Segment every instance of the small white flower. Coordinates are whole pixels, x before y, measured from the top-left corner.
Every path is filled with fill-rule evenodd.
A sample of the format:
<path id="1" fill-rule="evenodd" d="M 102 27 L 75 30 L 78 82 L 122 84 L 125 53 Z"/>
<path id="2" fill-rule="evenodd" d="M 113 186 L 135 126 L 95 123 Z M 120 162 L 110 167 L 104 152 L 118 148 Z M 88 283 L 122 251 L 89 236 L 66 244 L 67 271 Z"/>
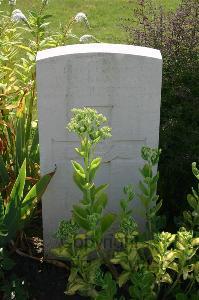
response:
<path id="1" fill-rule="evenodd" d="M 79 14 L 78 12 L 74 18 L 77 23 L 84 22 L 88 27 L 89 25 L 89 24 L 86 14 L 82 12 L 79 12 Z"/>
<path id="2" fill-rule="evenodd" d="M 92 35 L 87 34 L 82 36 L 81 36 L 79 40 L 81 43 L 86 43 L 91 41 L 92 40 L 97 41 L 95 42 L 100 42 Z"/>
<path id="3" fill-rule="evenodd" d="M 9 5 L 16 5 L 16 0 L 9 0 Z"/>
<path id="4" fill-rule="evenodd" d="M 27 22 L 27 18 L 25 16 L 21 11 L 22 10 L 16 9 L 12 12 L 11 19 L 12 21 L 17 22 L 22 20 L 23 21 Z"/>
<path id="5" fill-rule="evenodd" d="M 81 43 L 85 43 L 91 41 L 93 38 L 93 36 L 91 35 L 86 34 L 86 35 L 81 36 L 79 40 Z"/>

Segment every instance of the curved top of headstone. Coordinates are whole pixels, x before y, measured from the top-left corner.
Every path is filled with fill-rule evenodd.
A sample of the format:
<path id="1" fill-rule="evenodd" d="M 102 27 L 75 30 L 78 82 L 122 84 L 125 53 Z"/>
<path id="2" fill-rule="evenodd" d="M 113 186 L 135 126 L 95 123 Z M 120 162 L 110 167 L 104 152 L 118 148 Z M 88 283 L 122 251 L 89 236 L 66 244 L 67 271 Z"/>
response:
<path id="1" fill-rule="evenodd" d="M 130 45 L 118 44 L 96 43 L 93 43 L 89 44 L 80 44 L 70 45 L 53 48 L 47 49 L 42 51 L 38 51 L 36 60 L 39 61 L 48 59 L 61 56 L 75 54 L 97 53 L 124 54 L 138 56 L 149 57 L 162 60 L 162 57 L 160 51 L 156 49 L 144 47 Z"/>

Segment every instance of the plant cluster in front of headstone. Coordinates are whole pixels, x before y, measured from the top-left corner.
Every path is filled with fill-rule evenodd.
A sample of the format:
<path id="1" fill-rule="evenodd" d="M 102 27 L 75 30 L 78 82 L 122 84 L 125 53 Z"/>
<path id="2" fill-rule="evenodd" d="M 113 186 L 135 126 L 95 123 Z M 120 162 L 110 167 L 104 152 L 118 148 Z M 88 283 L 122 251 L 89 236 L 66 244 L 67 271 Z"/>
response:
<path id="1" fill-rule="evenodd" d="M 160 225 L 165 225 L 158 213 L 162 203 L 157 194 L 157 183 L 159 174 L 154 172 L 160 156 L 160 150 L 143 147 L 141 153 L 145 164 L 140 170 L 143 179 L 139 184 L 140 193 L 136 193 L 132 185 L 124 186 L 124 196 L 120 203 L 120 211 L 117 217 L 113 214 L 105 214 L 104 210 L 109 200 L 104 192 L 108 185 L 95 186 L 94 180 L 101 163 L 101 157 L 95 157 L 95 151 L 98 143 L 110 136 L 110 128 L 102 125 L 107 121 L 103 115 L 90 108 L 72 109 L 73 116 L 67 128 L 79 136 L 80 146 L 74 150 L 79 154 L 80 161 L 71 161 L 74 171 L 73 180 L 82 193 L 82 200 L 73 206 L 71 219 L 61 221 L 56 235 L 61 243 L 60 247 L 52 249 L 53 254 L 70 263 L 71 268 L 67 284 L 66 295 L 73 295 L 77 293 L 83 296 L 98 300 L 130 299 L 134 300 L 171 299 L 189 299 L 196 300 L 199 296 L 197 287 L 199 282 L 199 240 L 197 231 L 198 225 L 198 219 L 196 219 L 198 198 L 197 192 L 193 189 L 193 195 L 188 195 L 188 201 L 194 211 L 184 214 L 186 220 L 189 213 L 189 227 L 183 226 L 175 233 L 160 231 Z M 137 224 L 134 219 L 132 205 L 136 195 L 139 199 L 143 206 L 146 223 L 146 234 L 140 233 Z M 119 227 L 115 234 L 115 245 L 120 245 L 119 249 L 113 253 L 103 247 L 103 238 L 115 220 L 119 223 Z M 198 179 L 198 170 L 193 163 L 193 173 Z M 190 223 L 190 213 L 193 218 Z"/>
<path id="2" fill-rule="evenodd" d="M 75 183 L 82 193 L 82 199 L 79 204 L 74 204 L 72 218 L 70 221 L 61 221 L 58 232 L 58 236 L 64 245 L 51 251 L 56 255 L 70 260 L 72 265 L 67 287 L 67 295 L 73 294 L 78 291 L 83 295 L 88 295 L 93 298 L 98 299 L 102 299 L 100 295 L 102 294 L 108 298 L 113 297 L 116 291 L 113 287 L 111 274 L 104 275 L 100 267 L 103 262 L 104 256 L 104 251 L 102 243 L 103 236 L 115 220 L 115 215 L 111 213 L 103 213 L 108 201 L 106 192 L 107 184 L 96 186 L 94 182 L 97 170 L 101 167 L 101 157 L 95 157 L 95 151 L 97 144 L 111 136 L 111 128 L 103 125 L 108 121 L 103 115 L 90 108 L 83 109 L 72 109 L 73 116 L 68 126 L 69 131 L 73 132 L 80 138 L 80 144 L 79 148 L 75 148 L 75 150 L 83 161 L 83 165 L 76 161 L 72 161 L 74 172 L 73 178 Z M 93 260 L 89 261 L 89 257 L 96 251 L 97 257 Z M 110 289 L 103 289 L 106 284 L 110 285 Z M 100 293 L 95 289 L 100 286 L 102 289 Z"/>
<path id="3" fill-rule="evenodd" d="M 23 236 L 23 232 L 24 228 L 31 218 L 37 205 L 37 204 L 45 190 L 53 174 L 44 175 L 25 195 L 26 167 L 26 159 L 20 168 L 18 176 L 9 195 L 7 199 L 7 203 L 4 202 L 0 192 L 0 291 L 4 292 L 4 299 L 24 299 L 28 299 L 25 295 L 24 287 L 21 281 L 17 278 L 13 276 L 8 281 L 8 274 L 15 264 L 13 260 L 10 257 L 9 253 L 9 249 L 15 250 L 16 245 L 15 243 L 15 239 L 19 240 L 18 241 L 18 245 L 20 245 L 20 242 Z M 14 295 L 19 295 L 15 298 Z"/>
<path id="4" fill-rule="evenodd" d="M 170 221 L 170 229 L 174 227 L 174 217 L 181 215 L 186 206 L 185 199 L 190 187 L 193 183 L 193 179 L 190 168 L 192 161 L 199 163 L 198 157 L 199 149 L 199 127 L 198 118 L 199 114 L 198 97 L 199 93 L 198 86 L 198 69 L 199 65 L 198 52 L 199 37 L 198 32 L 199 21 L 198 14 L 198 0 L 183 0 L 177 1 L 176 8 L 168 10 L 167 1 L 163 4 L 158 1 L 148 0 L 138 0 L 135 8 L 132 8 L 132 19 L 128 18 L 123 26 L 128 35 L 128 43 L 134 45 L 149 47 L 159 49 L 163 57 L 163 78 L 161 107 L 160 146 L 162 150 L 162 154 L 160 158 L 159 168 L 161 176 L 159 180 L 158 189 L 161 196 L 167 199 L 163 204 L 163 208 L 168 218 L 172 217 L 172 224 Z"/>

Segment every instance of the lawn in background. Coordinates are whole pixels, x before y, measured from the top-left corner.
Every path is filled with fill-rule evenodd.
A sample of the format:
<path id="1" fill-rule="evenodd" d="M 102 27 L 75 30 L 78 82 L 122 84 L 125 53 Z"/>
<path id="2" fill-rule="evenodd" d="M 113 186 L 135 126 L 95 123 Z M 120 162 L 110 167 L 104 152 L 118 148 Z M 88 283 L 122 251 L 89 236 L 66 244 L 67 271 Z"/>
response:
<path id="1" fill-rule="evenodd" d="M 51 27 L 56 30 L 60 23 L 67 23 L 76 13 L 81 11 L 86 13 L 88 17 L 91 26 L 90 30 L 86 29 L 82 32 L 83 34 L 88 33 L 93 35 L 99 40 L 103 42 L 114 43 L 125 43 L 127 38 L 126 34 L 122 28 L 121 23 L 122 25 L 124 19 L 128 19 L 132 17 L 133 9 L 135 7 L 137 0 L 49 0 L 48 8 L 47 11 L 54 16 L 51 21 L 52 22 Z M 41 1 L 37 0 L 34 1 L 30 0 L 16 0 L 17 2 L 16 8 L 21 9 L 26 15 L 28 10 L 32 10 L 40 5 Z M 156 4 L 159 2 L 169 9 L 175 9 L 178 4 L 181 0 L 154 0 Z M 2 7 L 6 6 L 9 0 L 3 0 Z M 80 31 L 77 24 L 76 32 Z"/>

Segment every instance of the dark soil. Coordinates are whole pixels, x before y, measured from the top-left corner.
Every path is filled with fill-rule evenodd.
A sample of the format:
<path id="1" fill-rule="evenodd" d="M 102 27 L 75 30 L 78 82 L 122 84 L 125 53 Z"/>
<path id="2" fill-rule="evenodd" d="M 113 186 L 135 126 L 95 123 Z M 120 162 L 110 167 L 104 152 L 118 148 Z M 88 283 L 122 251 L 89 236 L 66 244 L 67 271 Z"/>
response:
<path id="1" fill-rule="evenodd" d="M 28 228 L 26 234 L 27 238 L 24 239 L 22 245 L 17 248 L 23 253 L 19 254 L 15 252 L 10 256 L 16 264 L 10 273 L 7 279 L 14 277 L 20 278 L 20 280 L 24 280 L 25 285 L 25 289 L 27 290 L 29 300 L 81 300 L 86 300 L 89 298 L 78 296 L 80 295 L 70 296 L 64 294 L 66 289 L 67 281 L 69 275 L 69 271 L 62 267 L 56 266 L 48 262 L 42 261 L 43 257 L 43 245 L 42 230 L 41 217 Z M 28 257 L 24 256 L 23 254 L 30 256 Z M 1 300 L 1 294 L 0 297 Z"/>
<path id="2" fill-rule="evenodd" d="M 16 255 L 14 259 L 15 259 L 16 264 L 12 272 L 16 274 L 18 278 L 24 279 L 26 287 L 28 291 L 29 299 L 32 300 L 62 300 L 69 299 L 73 300 L 86 299 L 77 295 L 73 296 L 68 296 L 64 294 L 66 287 L 67 280 L 68 276 L 68 272 L 64 269 L 45 262 L 41 263 L 29 258 L 23 257 Z"/>

